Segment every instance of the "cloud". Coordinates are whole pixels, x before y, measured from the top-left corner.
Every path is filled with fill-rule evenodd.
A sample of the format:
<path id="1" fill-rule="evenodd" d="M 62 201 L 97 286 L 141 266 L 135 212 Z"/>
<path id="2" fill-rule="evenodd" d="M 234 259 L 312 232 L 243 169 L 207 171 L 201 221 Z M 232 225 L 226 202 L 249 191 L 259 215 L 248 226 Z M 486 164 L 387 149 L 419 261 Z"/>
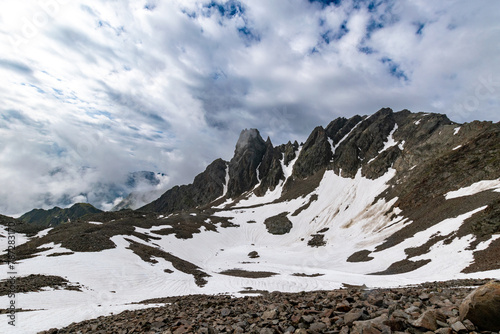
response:
<path id="1" fill-rule="evenodd" d="M 24 64 L 20 62 L 14 61 L 12 60 L 0 59 L 0 67 L 16 72 L 20 74 L 27 75 L 31 76 L 33 74 L 33 70 L 31 68 Z"/>
<path id="2" fill-rule="evenodd" d="M 458 123 L 478 119 L 499 121 L 500 66 L 497 61 L 500 22 L 496 18 L 500 4 L 494 0 L 479 4 L 462 0 L 452 2 L 412 1 L 321 1 L 299 0 L 284 1 L 248 0 L 101 1 L 65 1 L 61 0 L 25 1 L 5 0 L 2 4 L 9 11 L 0 11 L 0 43 L 3 49 L 0 64 L 0 160 L 0 212 L 11 214 L 70 201 L 103 185 L 124 182 L 129 172 L 148 170 L 167 174 L 169 185 L 188 183 L 215 158 L 230 159 L 239 133 L 244 128 L 257 128 L 275 144 L 297 139 L 302 142 L 316 125 L 325 125 L 336 117 L 372 113 L 382 107 L 446 113 Z M 86 200 L 99 202 L 101 197 L 97 195 Z"/>

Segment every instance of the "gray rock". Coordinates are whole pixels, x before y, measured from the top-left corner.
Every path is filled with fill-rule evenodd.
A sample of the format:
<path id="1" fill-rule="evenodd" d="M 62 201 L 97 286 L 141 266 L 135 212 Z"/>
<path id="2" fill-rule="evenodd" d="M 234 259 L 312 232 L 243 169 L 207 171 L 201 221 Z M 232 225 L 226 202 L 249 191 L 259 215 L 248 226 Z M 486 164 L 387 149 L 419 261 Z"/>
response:
<path id="1" fill-rule="evenodd" d="M 350 326 L 355 321 L 359 319 L 363 316 L 363 311 L 359 309 L 353 309 L 344 315 L 344 320 L 345 324 Z"/>
<path id="2" fill-rule="evenodd" d="M 289 233 L 293 226 L 291 221 L 287 218 L 288 212 L 285 212 L 280 214 L 266 219 L 264 222 L 269 233 L 276 235 L 282 235 L 288 233 Z"/>
<path id="3" fill-rule="evenodd" d="M 467 330 L 467 329 L 463 324 L 461 321 L 457 321 L 451 325 L 451 327 L 454 331 L 458 333 L 459 332 L 466 332 Z"/>
<path id="4" fill-rule="evenodd" d="M 432 331 L 438 330 L 438 326 L 436 322 L 436 318 L 435 311 L 433 310 L 427 310 L 416 320 L 412 322 L 412 325 L 419 328 L 423 328 Z"/>
<path id="5" fill-rule="evenodd" d="M 500 282 L 492 281 L 478 288 L 468 295 L 461 304 L 459 309 L 460 311 L 460 319 L 463 320 L 468 319 L 481 330 L 494 331 L 500 331 Z"/>

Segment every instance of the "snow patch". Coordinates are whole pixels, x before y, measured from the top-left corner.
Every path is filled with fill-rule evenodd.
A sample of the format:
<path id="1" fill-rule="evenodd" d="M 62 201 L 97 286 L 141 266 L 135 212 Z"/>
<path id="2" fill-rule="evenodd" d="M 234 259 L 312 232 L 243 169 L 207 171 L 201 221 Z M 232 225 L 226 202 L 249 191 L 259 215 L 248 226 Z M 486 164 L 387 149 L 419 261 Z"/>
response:
<path id="1" fill-rule="evenodd" d="M 332 152 L 334 156 L 336 151 L 336 150 L 340 145 L 342 142 L 346 140 L 349 136 L 364 120 L 362 120 L 354 126 L 337 144 L 333 147 L 333 141 L 330 142 L 332 146 Z M 367 120 L 369 118 L 368 116 Z M 372 116 L 371 114 L 370 117 Z"/>
<path id="2" fill-rule="evenodd" d="M 34 237 L 35 238 L 41 238 L 47 235 L 53 228 L 51 227 L 52 228 L 48 228 L 41 231 L 37 233 Z"/>
<path id="3" fill-rule="evenodd" d="M 394 146 L 398 144 L 395 140 L 393 136 L 396 131 L 398 128 L 397 122 L 393 129 L 390 133 L 385 143 L 384 147 L 379 153 L 379 154 Z"/>
<path id="4" fill-rule="evenodd" d="M 454 128 L 454 135 L 457 135 L 461 128 L 462 127 L 456 127 L 458 128 Z"/>
<path id="5" fill-rule="evenodd" d="M 459 145 L 455 147 L 451 150 L 456 150 L 462 147 L 462 145 Z"/>
<path id="6" fill-rule="evenodd" d="M 496 192 L 500 192 L 500 179 L 495 180 L 485 180 L 477 182 L 467 187 L 462 188 L 455 191 L 448 192 L 445 196 L 447 200 L 455 198 L 474 195 L 483 191 L 492 190 Z"/>

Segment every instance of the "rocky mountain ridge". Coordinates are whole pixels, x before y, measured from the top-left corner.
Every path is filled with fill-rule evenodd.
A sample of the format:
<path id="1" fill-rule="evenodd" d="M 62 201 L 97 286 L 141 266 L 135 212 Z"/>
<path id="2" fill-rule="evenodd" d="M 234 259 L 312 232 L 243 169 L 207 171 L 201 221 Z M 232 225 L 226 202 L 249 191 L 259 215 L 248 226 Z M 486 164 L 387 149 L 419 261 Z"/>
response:
<path id="1" fill-rule="evenodd" d="M 87 203 L 77 203 L 68 208 L 64 209 L 57 207 L 48 210 L 40 209 L 34 209 L 26 213 L 19 217 L 19 220 L 29 224 L 34 225 L 40 229 L 57 226 L 64 223 L 68 223 L 74 220 L 85 217 L 87 215 L 99 213 L 104 211 L 98 209 Z"/>

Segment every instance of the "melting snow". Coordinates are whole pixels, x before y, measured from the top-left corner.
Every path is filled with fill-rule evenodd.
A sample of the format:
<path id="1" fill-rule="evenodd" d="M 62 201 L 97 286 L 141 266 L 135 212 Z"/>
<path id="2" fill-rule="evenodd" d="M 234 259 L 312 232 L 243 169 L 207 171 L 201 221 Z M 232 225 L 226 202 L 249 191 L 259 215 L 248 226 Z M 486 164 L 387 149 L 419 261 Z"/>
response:
<path id="1" fill-rule="evenodd" d="M 467 187 L 462 188 L 455 191 L 448 192 L 445 196 L 446 200 L 465 196 L 469 196 L 474 195 L 483 191 L 489 190 L 493 190 L 500 193 L 500 179 L 496 180 L 486 180 L 477 182 Z"/>
<path id="2" fill-rule="evenodd" d="M 384 147 L 379 153 L 379 154 L 394 146 L 398 144 L 395 140 L 393 136 L 397 129 L 398 129 L 398 125 L 396 123 L 393 129 L 390 133 L 385 143 Z"/>
<path id="3" fill-rule="evenodd" d="M 215 215 L 228 218 L 239 227 L 217 228 L 218 232 L 206 231 L 194 234 L 191 239 L 178 239 L 173 235 L 156 235 L 160 239 L 147 242 L 134 236 L 113 236 L 116 248 L 95 252 L 87 252 L 55 257 L 40 256 L 19 261 L 18 267 L 23 276 L 31 274 L 58 275 L 83 286 L 82 291 L 53 290 L 16 295 L 17 307 L 36 311 L 17 313 L 18 333 L 34 333 L 54 327 L 62 327 L 74 322 L 120 312 L 126 309 L 135 309 L 154 306 L 130 304 L 145 299 L 179 295 L 229 293 L 237 295 L 245 287 L 272 291 L 276 290 L 292 292 L 339 288 L 344 283 L 366 285 L 370 287 L 388 287 L 427 281 L 480 276 L 480 274 L 467 275 L 459 273 L 473 258 L 473 250 L 465 250 L 475 237 L 469 235 L 453 240 L 450 244 L 438 243 L 427 253 L 410 260 L 432 259 L 432 262 L 415 271 L 397 275 L 366 275 L 371 273 L 384 270 L 392 263 L 406 258 L 405 248 L 421 246 L 433 235 L 450 235 L 468 218 L 485 207 L 442 222 L 386 250 L 372 253 L 373 260 L 361 263 L 349 263 L 345 260 L 355 252 L 364 249 L 372 250 L 388 237 L 408 223 L 407 219 L 399 215 L 402 211 L 393 206 L 397 198 L 387 202 L 382 199 L 375 200 L 386 188 L 396 171 L 392 170 L 376 180 L 365 179 L 359 171 L 354 179 L 344 178 L 327 170 L 317 189 L 309 195 L 284 202 L 280 202 L 249 208 L 242 206 L 220 211 Z M 204 287 L 196 286 L 192 275 L 178 271 L 171 263 L 161 258 L 155 258 L 156 264 L 145 262 L 130 250 L 126 238 L 161 249 L 192 263 L 211 276 Z M 277 236 L 268 233 L 263 221 L 286 211 L 287 216 L 294 226 L 288 234 Z M 250 271 L 271 271 L 279 275 L 262 279 L 254 279 L 221 275 L 222 270 L 240 268 Z M 306 245 L 312 235 L 325 228 L 324 239 L 328 242 L 324 247 L 314 248 Z M 14 333 L 4 314 L 0 323 L 0 332 Z M 139 233 L 150 233 L 168 226 L 155 226 L 149 229 L 135 228 Z M 259 253 L 259 261 L 250 261 L 248 255 L 252 250 Z M 324 274 L 317 277 L 296 277 L 293 273 Z M 268 201 L 282 191 L 277 186 L 276 193 L 267 193 L 264 201 Z M 47 252 L 62 252 L 60 245 L 49 245 L 53 248 Z M 8 296 L 0 296 L 0 304 L 9 305 Z M 488 272 L 489 277 L 500 276 L 500 270 Z M 498 182 L 488 187 L 500 187 L 500 180 L 481 182 Z M 449 262 L 449 256 L 452 252 L 457 259 Z M 479 245 L 485 248 L 492 239 Z M 0 246 L 4 246 L 5 238 L 0 238 Z"/>
<path id="4" fill-rule="evenodd" d="M 46 229 L 41 231 L 37 233 L 34 237 L 37 238 L 35 237 L 41 238 L 47 235 L 53 228 L 48 228 Z"/>

